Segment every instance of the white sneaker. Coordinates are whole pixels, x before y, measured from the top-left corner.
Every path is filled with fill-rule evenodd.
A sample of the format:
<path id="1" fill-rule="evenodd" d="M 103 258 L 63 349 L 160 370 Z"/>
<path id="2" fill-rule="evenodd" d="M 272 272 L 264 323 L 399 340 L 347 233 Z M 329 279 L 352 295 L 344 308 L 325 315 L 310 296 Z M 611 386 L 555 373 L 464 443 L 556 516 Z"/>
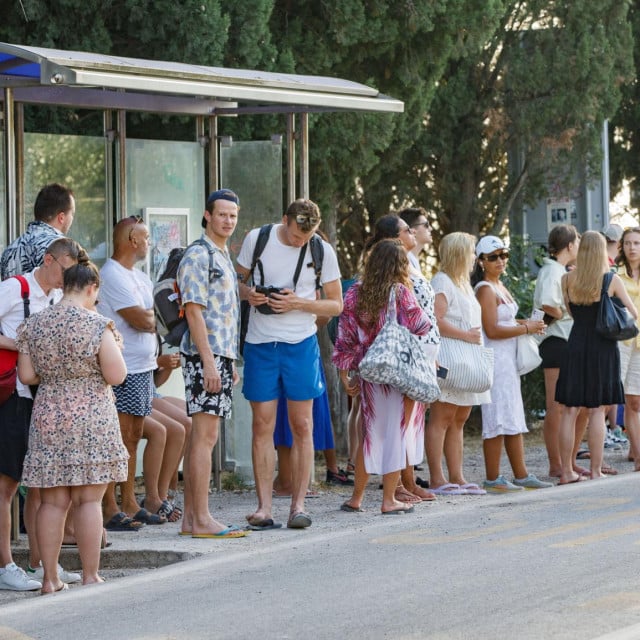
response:
<path id="1" fill-rule="evenodd" d="M 41 582 L 29 578 L 25 572 L 14 563 L 12 562 L 3 569 L 0 569 L 0 589 L 18 591 L 30 591 L 42 588 Z"/>
<path id="2" fill-rule="evenodd" d="M 80 582 L 82 578 L 79 573 L 71 572 L 66 571 L 59 563 L 58 565 L 58 576 L 63 583 L 70 584 Z M 35 569 L 32 569 L 28 564 L 26 574 L 36 580 L 43 581 L 44 575 L 44 570 L 41 565 Z"/>

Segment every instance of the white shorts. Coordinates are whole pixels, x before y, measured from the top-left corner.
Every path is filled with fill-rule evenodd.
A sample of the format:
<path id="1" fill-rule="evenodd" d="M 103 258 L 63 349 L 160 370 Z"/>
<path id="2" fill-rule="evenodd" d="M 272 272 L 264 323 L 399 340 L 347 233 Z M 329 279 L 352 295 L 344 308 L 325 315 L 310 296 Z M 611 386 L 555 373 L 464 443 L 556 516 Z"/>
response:
<path id="1" fill-rule="evenodd" d="M 635 395 L 640 396 L 640 350 L 635 345 L 635 338 L 631 346 L 621 342 L 619 343 L 620 359 L 621 379 L 623 383 L 625 395 Z"/>

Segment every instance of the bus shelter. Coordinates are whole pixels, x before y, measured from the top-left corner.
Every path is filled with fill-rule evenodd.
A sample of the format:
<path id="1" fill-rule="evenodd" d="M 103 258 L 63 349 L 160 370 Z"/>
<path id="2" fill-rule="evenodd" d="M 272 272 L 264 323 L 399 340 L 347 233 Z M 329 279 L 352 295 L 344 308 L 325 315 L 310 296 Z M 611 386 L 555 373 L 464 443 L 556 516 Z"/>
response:
<path id="1" fill-rule="evenodd" d="M 235 189 L 241 197 L 242 215 L 230 250 L 238 249 L 245 231 L 264 222 L 281 218 L 284 192 L 288 203 L 298 197 L 309 197 L 309 113 L 329 112 L 402 113 L 404 104 L 368 86 L 339 78 L 287 74 L 226 68 L 0 43 L 1 133 L 0 146 L 0 250 L 25 230 L 38 189 L 47 182 L 59 181 L 74 189 L 78 213 L 70 234 L 84 246 L 98 265 L 110 255 L 113 222 L 131 214 L 142 215 L 150 230 L 153 249 L 145 267 L 154 280 L 172 247 L 186 244 L 201 235 L 200 220 L 206 193 L 223 185 Z M 65 107 L 100 112 L 102 135 L 90 137 L 24 131 L 24 105 Z M 143 140 L 127 137 L 126 115 L 133 111 L 193 118 L 193 139 L 185 141 Z M 282 114 L 286 121 L 285 131 L 264 141 L 236 141 L 218 134 L 219 119 L 257 114 Z M 227 440 L 234 438 L 233 429 L 225 429 Z M 218 484 L 220 464 L 218 447 Z"/>

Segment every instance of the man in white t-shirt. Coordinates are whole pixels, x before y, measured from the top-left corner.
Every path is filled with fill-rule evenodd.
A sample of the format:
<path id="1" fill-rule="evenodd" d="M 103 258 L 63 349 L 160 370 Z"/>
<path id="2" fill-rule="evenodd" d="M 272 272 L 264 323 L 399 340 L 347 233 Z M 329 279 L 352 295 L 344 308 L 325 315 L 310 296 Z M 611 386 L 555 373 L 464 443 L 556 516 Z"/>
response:
<path id="1" fill-rule="evenodd" d="M 268 528 L 274 525 L 272 514 L 272 494 L 275 459 L 273 437 L 279 395 L 286 397 L 293 442 L 291 453 L 293 491 L 287 527 L 304 528 L 310 526 L 311 519 L 304 509 L 304 501 L 310 477 L 313 458 L 312 422 L 312 402 L 325 390 L 320 375 L 321 362 L 316 334 L 316 315 L 333 317 L 342 311 L 342 295 L 337 257 L 331 245 L 323 241 L 323 257 L 321 271 L 318 278 L 309 244 L 321 221 L 318 206 L 309 200 L 298 199 L 289 206 L 280 224 L 273 225 L 254 274 L 260 284 L 281 289 L 268 296 L 240 283 L 240 296 L 252 306 L 243 352 L 244 364 L 243 394 L 250 401 L 252 409 L 252 456 L 258 503 L 258 509 L 246 519 L 255 528 Z M 246 282 L 252 263 L 253 253 L 260 229 L 253 229 L 245 238 L 237 260 L 237 270 L 241 280 Z"/>
<path id="2" fill-rule="evenodd" d="M 11 516 L 11 503 L 22 475 L 23 464 L 27 449 L 33 398 L 30 388 L 17 379 L 16 390 L 0 407 L 0 589 L 23 591 L 40 589 L 43 572 L 41 568 L 36 536 L 36 513 L 40 503 L 39 488 L 29 488 L 24 513 L 30 547 L 29 575 L 14 564 L 10 544 Z M 24 275 L 29 288 L 29 311 L 31 315 L 60 300 L 62 296 L 63 274 L 65 269 L 77 263 L 80 253 L 84 251 L 77 242 L 68 238 L 59 238 L 49 245 L 45 252 L 42 265 Z M 15 339 L 18 326 L 24 321 L 25 311 L 19 279 L 10 278 L 0 283 L 0 349 L 16 350 Z M 79 574 L 67 572 L 60 567 L 59 574 L 63 582 L 77 582 L 81 578 Z"/>
<path id="3" fill-rule="evenodd" d="M 134 265 L 146 258 L 149 248 L 149 232 L 141 217 L 132 216 L 119 221 L 113 229 L 114 253 L 101 269 L 100 303 L 97 308 L 101 314 L 114 320 L 117 330 L 122 334 L 124 345 L 123 355 L 127 366 L 127 377 L 123 384 L 113 387 L 123 441 L 129 453 L 128 476 L 127 481 L 121 485 L 121 511 L 116 503 L 114 485 L 110 485 L 105 495 L 104 504 L 105 528 L 111 531 L 134 531 L 144 524 L 166 524 L 166 517 L 150 513 L 138 505 L 135 495 L 135 473 L 138 447 L 142 434 L 144 417 L 151 413 L 153 393 L 153 372 L 156 367 L 156 329 L 153 298 L 153 286 L 149 277 Z"/>

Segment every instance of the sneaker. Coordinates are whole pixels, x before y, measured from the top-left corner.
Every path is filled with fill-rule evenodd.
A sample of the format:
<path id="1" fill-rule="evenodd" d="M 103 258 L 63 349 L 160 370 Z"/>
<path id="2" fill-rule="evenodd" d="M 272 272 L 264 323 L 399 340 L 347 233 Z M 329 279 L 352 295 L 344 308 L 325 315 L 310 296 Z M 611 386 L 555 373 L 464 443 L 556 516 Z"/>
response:
<path id="1" fill-rule="evenodd" d="M 66 571 L 59 563 L 58 565 L 58 576 L 62 582 L 69 584 L 80 582 L 82 578 L 80 574 L 78 573 Z M 44 570 L 42 566 L 32 569 L 28 564 L 26 574 L 30 577 L 34 578 L 35 580 L 42 581 L 44 577 Z"/>
<path id="2" fill-rule="evenodd" d="M 615 441 L 612 435 L 608 431 L 605 437 L 604 448 L 612 450 L 621 450 L 621 445 Z"/>
<path id="3" fill-rule="evenodd" d="M 523 490 L 523 487 L 508 482 L 504 476 L 500 475 L 493 481 L 485 480 L 483 483 L 483 488 L 489 493 L 499 493 L 514 492 Z"/>
<path id="4" fill-rule="evenodd" d="M 5 566 L 4 570 L 0 570 L 0 589 L 18 591 L 29 591 L 41 589 L 43 585 L 39 581 L 29 578 L 25 572 L 13 562 Z"/>
<path id="5" fill-rule="evenodd" d="M 353 486 L 355 482 L 351 479 L 341 470 L 335 473 L 327 469 L 326 476 L 326 484 L 342 486 Z"/>
<path id="6" fill-rule="evenodd" d="M 530 473 L 528 476 L 522 479 L 512 479 L 512 483 L 517 486 L 526 489 L 539 489 L 550 488 L 554 486 L 553 483 L 542 481 L 538 479 L 535 475 Z"/>

